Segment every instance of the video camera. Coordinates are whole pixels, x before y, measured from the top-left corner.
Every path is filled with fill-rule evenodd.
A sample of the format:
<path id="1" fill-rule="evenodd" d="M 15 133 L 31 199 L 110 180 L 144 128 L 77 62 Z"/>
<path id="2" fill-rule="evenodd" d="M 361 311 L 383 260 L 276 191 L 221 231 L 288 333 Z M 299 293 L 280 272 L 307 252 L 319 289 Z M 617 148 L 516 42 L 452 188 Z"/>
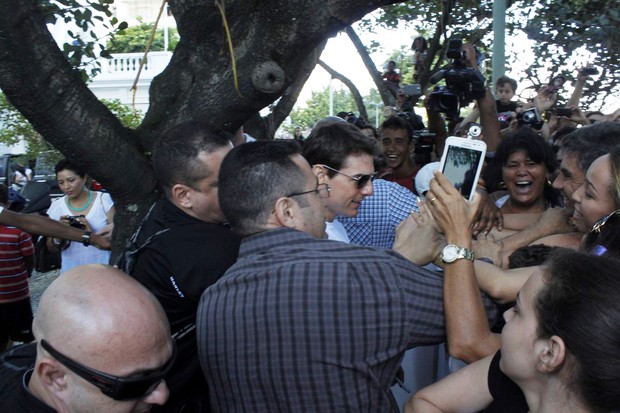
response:
<path id="1" fill-rule="evenodd" d="M 447 57 L 453 59 L 452 63 L 437 72 L 429 79 L 432 84 L 437 84 L 440 80 L 445 79 L 446 86 L 436 87 L 429 98 L 427 106 L 429 110 L 434 112 L 445 113 L 448 120 L 457 120 L 462 106 L 466 106 L 474 100 L 484 97 L 485 93 L 485 80 L 482 74 L 478 70 L 466 66 L 466 56 L 461 39 L 454 39 L 449 41 L 447 51 Z M 477 59 L 480 63 L 484 57 L 482 54 L 477 53 Z"/>
<path id="2" fill-rule="evenodd" d="M 544 122 L 537 108 L 534 107 L 519 113 L 518 112 L 516 117 L 520 125 L 528 125 L 534 129 L 539 130 L 543 127 Z M 499 112 L 498 115 L 498 120 L 500 124 L 500 130 L 508 127 L 512 119 L 512 112 Z"/>

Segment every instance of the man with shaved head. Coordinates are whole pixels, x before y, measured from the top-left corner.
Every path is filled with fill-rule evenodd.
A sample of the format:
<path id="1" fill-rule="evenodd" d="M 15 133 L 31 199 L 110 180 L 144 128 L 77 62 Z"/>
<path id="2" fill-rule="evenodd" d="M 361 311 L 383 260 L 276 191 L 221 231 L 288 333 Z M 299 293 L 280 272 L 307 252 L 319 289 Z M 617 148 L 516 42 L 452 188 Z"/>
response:
<path id="1" fill-rule="evenodd" d="M 0 411 L 16 413 L 22 412 L 123 413 L 146 412 L 154 405 L 162 405 L 169 398 L 164 378 L 175 357 L 174 344 L 170 337 L 167 319 L 160 305 L 153 295 L 135 280 L 118 270 L 108 266 L 89 265 L 76 267 L 54 281 L 43 294 L 33 324 L 33 332 L 37 342 L 14 348 L 0 357 Z"/>

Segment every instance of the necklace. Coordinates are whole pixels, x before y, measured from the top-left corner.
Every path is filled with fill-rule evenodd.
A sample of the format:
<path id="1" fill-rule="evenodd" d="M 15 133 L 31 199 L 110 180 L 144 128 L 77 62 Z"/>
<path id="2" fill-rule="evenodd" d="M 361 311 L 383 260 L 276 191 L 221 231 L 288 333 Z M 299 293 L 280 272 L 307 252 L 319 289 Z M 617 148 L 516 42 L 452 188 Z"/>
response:
<path id="1" fill-rule="evenodd" d="M 87 189 L 88 195 L 88 200 L 84 206 L 80 208 L 76 208 L 72 206 L 71 207 L 70 201 L 68 197 L 66 199 L 66 204 L 68 208 L 72 211 L 77 212 L 81 212 L 87 209 L 91 204 L 93 197 L 92 192 Z"/>

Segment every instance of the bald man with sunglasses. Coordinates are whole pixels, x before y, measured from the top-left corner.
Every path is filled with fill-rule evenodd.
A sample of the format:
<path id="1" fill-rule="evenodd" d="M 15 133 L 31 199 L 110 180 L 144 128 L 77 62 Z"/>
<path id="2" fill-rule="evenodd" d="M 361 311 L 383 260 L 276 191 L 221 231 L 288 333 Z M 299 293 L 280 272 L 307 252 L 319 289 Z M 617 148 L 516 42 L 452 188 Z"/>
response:
<path id="1" fill-rule="evenodd" d="M 0 411 L 15 413 L 25 412 L 32 413 L 63 412 L 82 413 L 129 413 L 146 412 L 154 405 L 163 405 L 169 396 L 164 379 L 174 360 L 176 354 L 165 314 L 156 298 L 135 280 L 114 268 L 101 265 L 78 266 L 54 281 L 43 294 L 32 327 L 37 342 L 13 348 L 0 357 Z"/>

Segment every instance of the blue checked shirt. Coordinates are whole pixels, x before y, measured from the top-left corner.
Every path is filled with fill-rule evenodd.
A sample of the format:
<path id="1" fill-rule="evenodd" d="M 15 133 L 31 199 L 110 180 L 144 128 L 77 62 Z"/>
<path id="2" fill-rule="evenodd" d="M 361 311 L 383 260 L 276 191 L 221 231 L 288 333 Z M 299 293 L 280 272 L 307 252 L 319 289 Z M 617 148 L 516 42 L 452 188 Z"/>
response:
<path id="1" fill-rule="evenodd" d="M 338 221 L 342 223 L 352 243 L 365 246 L 381 247 L 391 249 L 395 239 L 395 230 L 402 220 L 406 219 L 412 211 L 419 212 L 416 195 L 401 185 L 381 179 L 377 179 L 373 183 L 374 195 L 365 198 L 362 202 L 357 217 L 349 217 L 337 216 Z"/>
<path id="2" fill-rule="evenodd" d="M 200 360 L 208 382 L 212 406 L 215 412 L 339 412 L 395 412 L 399 411 L 389 389 L 406 349 L 420 345 L 431 345 L 445 340 L 441 276 L 417 266 L 392 251 L 318 239 L 293 229 L 279 228 L 245 238 L 241 244 L 239 259 L 217 282 L 206 290 L 199 305 L 197 327 Z"/>

